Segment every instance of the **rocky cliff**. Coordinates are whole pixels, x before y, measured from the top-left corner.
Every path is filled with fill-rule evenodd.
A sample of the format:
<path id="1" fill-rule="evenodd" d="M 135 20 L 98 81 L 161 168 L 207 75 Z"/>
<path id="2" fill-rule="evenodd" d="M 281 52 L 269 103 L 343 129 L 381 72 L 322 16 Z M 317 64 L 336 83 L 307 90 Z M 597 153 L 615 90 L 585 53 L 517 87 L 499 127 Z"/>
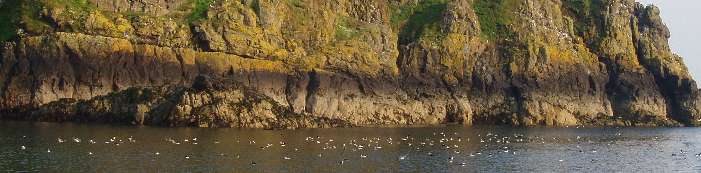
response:
<path id="1" fill-rule="evenodd" d="M 123 117 L 118 121 L 153 124 L 250 127 L 274 127 L 262 125 L 284 120 L 285 115 L 294 115 L 310 122 L 323 119 L 356 124 L 426 124 L 449 123 L 478 124 L 551 125 L 611 124 L 620 125 L 700 125 L 699 92 L 682 59 L 670 51 L 667 41 L 670 33 L 659 17 L 659 9 L 654 6 L 644 6 L 632 0 L 365 0 L 361 1 L 291 0 L 177 0 L 133 1 L 106 0 L 8 0 L 0 3 L 0 19 L 12 23 L 0 27 L 3 45 L 0 49 L 0 94 L 0 108 L 4 119 L 51 120 L 50 115 L 65 115 L 75 121 L 87 121 L 89 116 L 104 117 L 95 121 L 110 122 L 117 117 Z M 270 106 L 239 108 L 228 104 L 251 105 L 230 89 L 217 90 L 219 100 L 198 103 L 199 97 L 216 98 L 210 94 L 192 94 L 189 90 L 197 76 L 209 76 L 236 81 L 255 93 L 263 94 Z M 84 110 L 86 118 L 76 117 L 76 104 L 101 103 L 142 89 L 178 96 L 179 101 L 158 99 L 129 104 L 123 112 Z M 182 106 L 172 109 L 188 113 L 166 114 L 154 104 L 161 102 Z M 232 123 L 231 116 L 262 119 L 249 124 Z M 170 122 L 157 119 L 167 117 L 189 117 Z M 190 117 L 208 117 L 217 121 L 198 121 Z M 217 113 L 199 113 L 203 105 Z"/>

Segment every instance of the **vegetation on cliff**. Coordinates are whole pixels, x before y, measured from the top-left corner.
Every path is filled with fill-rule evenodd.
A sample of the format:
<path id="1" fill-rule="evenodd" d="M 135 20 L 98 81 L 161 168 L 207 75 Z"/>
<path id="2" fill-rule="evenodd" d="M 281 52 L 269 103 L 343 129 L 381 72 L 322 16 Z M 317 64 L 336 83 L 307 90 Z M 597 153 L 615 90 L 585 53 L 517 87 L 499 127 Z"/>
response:
<path id="1" fill-rule="evenodd" d="M 447 33 L 444 32 L 443 24 L 441 19 L 446 6 L 446 0 L 422 0 L 415 4 L 411 3 L 407 3 L 396 5 L 390 5 L 390 8 L 393 12 L 391 20 L 393 28 L 399 31 L 399 37 L 404 40 L 400 40 L 406 44 L 421 39 L 427 40 L 432 42 L 436 42 L 446 36 Z"/>
<path id="2" fill-rule="evenodd" d="M 181 10 L 190 12 L 185 15 L 186 21 L 187 23 L 198 22 L 196 21 L 204 20 L 206 17 L 206 13 L 211 7 L 211 6 L 215 5 L 215 0 L 188 0 L 185 4 L 181 5 Z"/>
<path id="3" fill-rule="evenodd" d="M 0 8 L 0 21 L 6 22 L 0 28 L 0 41 L 4 42 L 13 37 L 17 35 L 23 35 L 26 33 L 43 33 L 43 31 L 50 28 L 46 22 L 40 20 L 39 15 L 41 11 L 41 6 L 35 5 L 37 1 L 9 0 L 4 3 Z"/>
<path id="4" fill-rule="evenodd" d="M 449 34 L 445 32 L 444 24 L 442 20 L 448 0 L 422 0 L 415 4 L 407 2 L 403 4 L 395 5 L 390 5 L 390 8 L 393 12 L 391 20 L 393 28 L 399 31 L 400 38 L 404 38 L 406 43 L 415 41 L 419 39 L 435 42 Z M 488 39 L 493 40 L 503 40 L 514 36 L 511 26 L 515 19 L 514 13 L 523 2 L 506 0 L 474 0 L 472 7 L 478 16 L 483 36 Z"/>
<path id="5" fill-rule="evenodd" d="M 476 13 L 478 14 L 482 32 L 484 37 L 494 40 L 501 40 L 514 37 L 513 33 L 513 29 L 510 25 L 516 20 L 514 14 L 523 2 L 508 0 L 475 0 L 473 7 Z"/>
<path id="6" fill-rule="evenodd" d="M 601 41 L 601 38 L 605 37 L 605 27 L 604 23 L 605 21 L 603 13 L 605 12 L 607 6 L 611 5 L 611 2 L 603 0 L 567 0 L 563 2 L 563 13 L 571 18 L 575 19 L 573 24 L 574 30 L 576 35 L 586 40 L 591 40 L 587 45 L 591 48 L 595 48 L 597 44 Z"/>
<path id="7" fill-rule="evenodd" d="M 56 31 L 81 32 L 84 28 L 85 22 L 90 14 L 98 10 L 95 6 L 87 3 L 85 1 L 79 0 L 53 1 L 51 0 L 8 0 L 0 9 L 0 21 L 8 21 L 5 25 L 0 26 L 0 41 L 4 42 L 13 37 L 18 35 L 23 36 L 30 36 L 49 33 Z M 67 23 L 57 23 L 53 21 L 47 20 L 49 18 L 62 18 Z"/>

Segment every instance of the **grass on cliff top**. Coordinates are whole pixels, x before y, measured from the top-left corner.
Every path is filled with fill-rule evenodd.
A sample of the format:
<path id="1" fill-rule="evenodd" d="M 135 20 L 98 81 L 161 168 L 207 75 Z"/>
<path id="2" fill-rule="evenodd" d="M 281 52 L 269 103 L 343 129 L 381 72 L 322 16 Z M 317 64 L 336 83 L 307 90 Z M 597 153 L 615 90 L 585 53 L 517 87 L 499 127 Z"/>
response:
<path id="1" fill-rule="evenodd" d="M 392 12 L 391 24 L 394 29 L 400 31 L 399 35 L 402 42 L 407 43 L 420 39 L 431 41 L 439 40 L 448 34 L 443 31 L 442 17 L 446 7 L 447 0 L 421 0 L 417 3 L 407 3 L 396 5 L 389 5 Z M 514 36 L 513 30 L 509 27 L 515 19 L 514 11 L 521 5 L 521 1 L 505 0 L 475 0 L 471 5 L 477 14 L 480 22 L 483 36 L 490 40 L 501 40 Z"/>
<path id="2" fill-rule="evenodd" d="M 61 16 L 66 16 L 74 20 L 76 22 L 71 23 L 70 28 L 66 28 L 73 32 L 81 32 L 85 26 L 85 22 L 91 11 L 98 11 L 98 8 L 82 0 L 69 0 L 67 1 L 50 1 L 46 6 L 61 6 L 66 8 L 67 10 L 62 13 Z"/>
<path id="3" fill-rule="evenodd" d="M 509 38 L 514 36 L 513 30 L 509 27 L 515 19 L 514 11 L 521 5 L 521 1 L 507 0 L 475 0 L 472 6 L 478 16 L 478 19 L 481 24 L 482 36 L 490 40 L 501 40 Z"/>
<path id="4" fill-rule="evenodd" d="M 361 32 L 358 28 L 360 24 L 359 21 L 357 21 L 349 17 L 339 15 L 337 18 L 339 19 L 336 31 L 336 40 L 348 40 L 361 36 Z"/>
<path id="5" fill-rule="evenodd" d="M 574 21 L 574 30 L 576 35 L 588 40 L 594 41 L 591 44 L 597 45 L 599 38 L 605 37 L 604 24 L 603 14 L 601 14 L 611 2 L 607 0 L 564 0 L 563 3 L 563 11 L 564 15 L 571 17 Z M 589 46 L 590 48 L 597 46 Z"/>
<path id="6" fill-rule="evenodd" d="M 179 7 L 181 11 L 189 11 L 189 13 L 185 14 L 184 18 L 186 23 L 190 23 L 199 22 L 203 21 L 208 20 L 206 14 L 209 9 L 215 5 L 218 4 L 217 0 L 188 0 Z M 254 9 L 258 7 L 258 0 L 236 0 L 239 2 L 249 7 Z"/>
<path id="7" fill-rule="evenodd" d="M 185 15 L 185 20 L 187 23 L 191 23 L 204 20 L 206 17 L 206 13 L 211 7 L 215 2 L 215 0 L 187 0 L 187 2 L 181 5 L 180 9 L 184 11 L 190 10 L 190 12 L 189 13 Z"/>
<path id="8" fill-rule="evenodd" d="M 307 29 L 309 24 L 311 23 L 312 17 L 313 14 L 304 6 L 308 3 L 300 0 L 287 0 L 287 4 L 290 8 L 291 13 L 287 18 L 288 22 L 287 23 L 291 24 L 289 28 L 285 28 L 284 27 L 283 32 L 287 32 L 288 34 L 292 34 L 298 29 Z"/>
<path id="9" fill-rule="evenodd" d="M 84 17 L 88 15 L 88 11 L 97 9 L 96 7 L 81 0 L 68 0 L 64 1 L 46 0 L 7 0 L 0 9 L 0 21 L 4 21 L 0 28 L 0 42 L 4 42 L 18 35 L 30 35 L 39 34 L 52 31 L 55 26 L 53 26 L 42 18 L 42 12 L 46 7 L 57 6 L 63 6 L 66 10 L 60 15 L 72 18 L 77 22 L 72 23 L 69 29 L 72 31 L 80 31 L 83 25 Z"/>
<path id="10" fill-rule="evenodd" d="M 0 42 L 4 42 L 19 34 L 23 34 L 28 32 L 37 31 L 42 31 L 50 28 L 47 23 L 41 20 L 38 16 L 44 6 L 44 4 L 38 1 L 9 0 L 7 0 L 0 9 L 0 20 L 3 24 L 0 26 Z"/>
<path id="11" fill-rule="evenodd" d="M 0 27 L 0 42 L 4 42 L 18 34 L 17 33 L 17 29 L 19 29 L 18 23 L 19 25 L 22 14 L 21 3 L 16 0 L 11 0 L 6 2 L 0 8 L 0 21 L 3 21 L 3 23 Z"/>
<path id="12" fill-rule="evenodd" d="M 391 5 L 389 6 L 392 11 L 391 23 L 393 28 L 399 31 L 400 42 L 403 44 L 407 44 L 419 39 L 423 39 L 429 41 L 436 41 L 441 39 L 448 34 L 443 31 L 441 20 L 446 6 L 446 0 L 422 0 L 415 4 L 408 3 L 397 5 Z"/>

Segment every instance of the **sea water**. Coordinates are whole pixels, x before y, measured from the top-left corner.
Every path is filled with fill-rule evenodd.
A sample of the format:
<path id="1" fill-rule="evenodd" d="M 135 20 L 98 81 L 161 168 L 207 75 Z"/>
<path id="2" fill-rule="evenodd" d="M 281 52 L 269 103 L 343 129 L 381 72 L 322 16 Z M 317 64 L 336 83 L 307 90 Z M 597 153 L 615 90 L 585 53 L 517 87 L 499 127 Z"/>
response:
<path id="1" fill-rule="evenodd" d="M 0 121 L 0 172 L 213 172 L 701 172 L 701 128 L 687 127 L 622 127 L 600 126 L 492 126 L 470 125 L 413 125 L 369 126 L 350 128 L 287 130 L 276 131 L 257 129 L 162 127 L 124 125 Z"/>

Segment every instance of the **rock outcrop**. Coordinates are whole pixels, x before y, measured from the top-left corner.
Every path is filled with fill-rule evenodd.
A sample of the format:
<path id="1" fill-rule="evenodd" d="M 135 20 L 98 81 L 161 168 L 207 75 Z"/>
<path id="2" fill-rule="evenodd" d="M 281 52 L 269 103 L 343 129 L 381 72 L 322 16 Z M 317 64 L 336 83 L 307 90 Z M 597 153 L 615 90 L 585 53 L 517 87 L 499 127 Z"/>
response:
<path id="1" fill-rule="evenodd" d="M 131 122 L 158 125 L 177 125 L 281 128 L 336 126 L 333 122 L 318 124 L 319 118 L 355 124 L 426 124 L 449 123 L 478 124 L 551 125 L 609 124 L 616 125 L 673 125 L 698 126 L 701 118 L 699 92 L 682 59 L 670 51 L 667 40 L 670 34 L 660 17 L 656 6 L 644 6 L 632 0 L 540 0 L 500 1 L 472 0 L 367 1 L 277 0 L 186 1 L 182 0 L 140 1 L 89 0 L 30 3 L 23 1 L 4 1 L 2 14 L 26 16 L 7 29 L 16 33 L 0 47 L 1 59 L 0 69 L 2 118 L 52 121 L 51 114 L 63 115 L 61 120 L 111 122 Z M 244 86 L 211 88 L 198 82 L 190 89 L 197 76 L 209 76 L 236 81 Z M 265 104 L 242 108 L 233 106 L 250 97 L 255 93 L 265 95 Z M 4 8 L 18 6 L 33 10 L 37 13 L 26 14 Z M 160 96 L 143 100 L 133 92 L 148 92 Z M 297 125 L 285 114 L 303 118 Z M 157 105 L 162 102 L 169 106 L 170 113 Z M 116 98 L 127 100 L 117 103 L 107 101 Z M 251 123 L 233 123 L 245 119 Z M 79 115 L 76 110 L 92 113 Z"/>
<path id="2" fill-rule="evenodd" d="M 223 127 L 281 129 L 344 127 L 353 126 L 346 121 L 321 117 L 315 117 L 292 112 L 289 107 L 283 106 L 268 97 L 253 91 L 232 80 L 220 79 L 215 79 L 199 76 L 191 88 L 171 86 L 151 87 L 135 87 L 86 100 L 68 99 L 64 98 L 44 105 L 22 117 L 29 120 L 50 121 L 95 122 L 106 123 L 125 123 L 168 126 Z"/>

